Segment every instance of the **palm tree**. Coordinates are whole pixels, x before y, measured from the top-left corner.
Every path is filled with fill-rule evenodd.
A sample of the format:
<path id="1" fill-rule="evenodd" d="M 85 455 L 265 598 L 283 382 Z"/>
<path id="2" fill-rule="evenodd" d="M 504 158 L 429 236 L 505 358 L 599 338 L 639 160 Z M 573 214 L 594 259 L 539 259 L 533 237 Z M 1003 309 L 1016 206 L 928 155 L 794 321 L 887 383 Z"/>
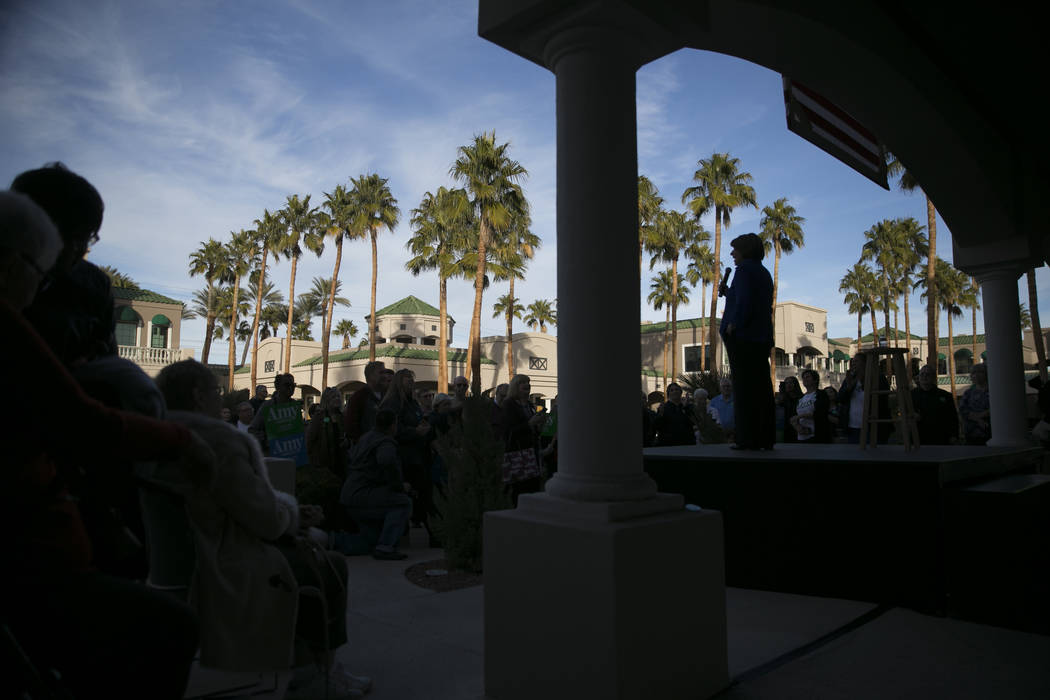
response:
<path id="1" fill-rule="evenodd" d="M 397 203 L 387 184 L 388 180 L 374 173 L 351 178 L 354 216 L 352 230 L 363 236 L 366 231 L 371 241 L 372 267 L 370 313 L 370 323 L 375 326 L 375 310 L 377 283 L 377 230 L 385 227 L 391 234 L 399 222 L 400 212 Z M 369 349 L 370 361 L 375 361 L 375 332 L 369 332 Z"/>
<path id="2" fill-rule="evenodd" d="M 928 238 L 927 267 L 926 275 L 928 287 L 933 287 L 935 281 L 937 256 L 936 251 L 937 236 L 936 221 L 936 210 L 928 195 L 924 193 L 926 201 Z M 938 326 L 939 316 L 937 304 L 932 300 L 927 305 L 927 320 L 928 354 L 935 374 L 937 370 L 936 356 L 938 351 Z M 899 176 L 898 185 L 902 191 L 911 192 L 921 188 L 916 178 L 904 168 L 903 163 L 888 153 L 888 171 L 891 176 Z"/>
<path id="3" fill-rule="evenodd" d="M 261 252 L 259 268 L 254 287 L 249 282 L 249 287 L 257 292 L 259 288 L 266 289 L 267 272 L 266 268 L 269 251 L 276 251 L 279 243 L 286 232 L 287 227 L 278 213 L 272 213 L 264 208 L 263 218 L 254 220 L 256 240 Z M 262 314 L 263 305 L 267 302 L 264 294 L 255 293 L 255 300 L 256 307 L 252 333 L 252 356 L 250 386 L 254 392 L 258 376 L 258 352 L 259 330 Z"/>
<path id="4" fill-rule="evenodd" d="M 957 270 L 943 259 L 938 258 L 936 271 L 932 288 L 928 286 L 928 278 L 921 278 L 918 282 L 918 286 L 923 287 L 922 298 L 928 301 L 933 298 L 943 310 L 947 312 L 948 326 L 948 340 L 947 367 L 950 379 L 951 392 L 954 400 L 956 396 L 955 372 L 953 317 L 962 317 L 962 310 L 960 302 L 963 297 L 966 284 L 965 275 Z"/>
<path id="5" fill-rule="evenodd" d="M 312 281 L 312 287 L 301 296 L 315 298 L 320 309 L 319 315 L 321 315 L 323 324 L 322 329 L 326 330 L 325 317 L 329 309 L 337 305 L 343 307 L 351 307 L 350 300 L 338 295 L 343 285 L 340 280 L 334 280 L 316 276 Z M 335 296 L 330 295 L 334 287 Z"/>
<path id="6" fill-rule="evenodd" d="M 351 339 L 358 334 L 358 329 L 352 320 L 348 319 L 342 319 L 336 324 L 331 333 L 331 336 L 342 337 L 342 350 L 350 349 Z"/>
<path id="7" fill-rule="evenodd" d="M 509 279 L 509 290 L 506 296 L 515 300 L 514 291 L 515 280 L 524 278 L 525 269 L 540 244 L 540 238 L 530 230 L 531 218 L 526 208 L 514 212 L 509 226 L 497 236 L 492 245 L 493 257 L 498 262 L 499 272 L 495 276 L 496 280 Z M 508 381 L 514 377 L 513 342 L 513 304 L 503 308 L 506 313 Z"/>
<path id="8" fill-rule="evenodd" d="M 285 226 L 285 233 L 276 244 L 275 253 L 279 253 L 292 260 L 289 287 L 287 326 L 292 330 L 295 326 L 293 317 L 295 298 L 294 290 L 298 259 L 302 254 L 304 247 L 320 256 L 324 247 L 323 237 L 317 229 L 318 210 L 310 207 L 310 194 L 301 200 L 298 195 L 289 195 L 285 206 L 280 213 L 282 222 Z M 291 342 L 287 342 L 285 346 L 283 369 L 285 373 L 290 371 Z"/>
<path id="9" fill-rule="evenodd" d="M 513 355 L 511 349 L 513 330 L 513 318 L 521 319 L 525 307 L 519 303 L 520 300 L 512 296 L 509 292 L 508 294 L 501 296 L 493 306 L 493 318 L 499 318 L 501 315 L 505 317 L 506 325 L 506 334 L 508 350 L 508 357 L 509 377 L 508 381 L 513 378 Z"/>
<path id="10" fill-rule="evenodd" d="M 701 290 L 701 318 L 706 304 L 706 284 L 714 284 L 718 279 L 718 266 L 715 260 L 713 253 L 707 244 L 692 246 L 686 250 L 686 256 L 690 259 L 685 275 L 686 281 L 694 287 L 698 285 Z M 705 368 L 705 333 L 708 329 L 701 321 L 700 328 L 700 342 L 701 350 L 699 362 L 699 367 L 702 372 Z M 714 287 L 711 293 L 715 293 Z"/>
<path id="11" fill-rule="evenodd" d="M 235 344 L 238 337 L 237 331 L 241 324 L 241 318 L 247 315 L 250 311 L 249 305 L 245 300 L 246 295 L 243 289 L 236 289 L 231 285 L 223 285 L 215 292 L 216 314 L 216 324 L 213 331 L 214 338 L 218 340 L 226 339 L 236 352 Z M 234 302 L 234 296 L 238 298 L 235 306 Z M 232 327 L 234 332 L 229 332 Z"/>
<path id="12" fill-rule="evenodd" d="M 651 292 L 646 300 L 658 311 L 662 307 L 667 307 L 664 334 L 663 367 L 663 385 L 666 389 L 668 370 L 667 359 L 669 340 L 674 333 L 673 328 L 674 322 L 673 315 L 673 310 L 678 304 L 689 304 L 688 286 L 686 286 L 684 276 L 678 273 L 678 280 L 674 279 L 672 271 L 668 269 L 659 272 L 653 279 L 650 285 Z M 677 353 L 675 341 L 671 340 L 672 366 L 676 366 L 673 358 Z M 677 375 L 672 371 L 672 379 Z M 672 329 L 671 333 L 667 332 L 670 326 Z"/>
<path id="13" fill-rule="evenodd" d="M 114 267 L 107 265 L 103 265 L 100 269 L 107 275 L 113 288 L 136 290 L 140 289 L 139 285 L 129 276 L 120 272 Z"/>
<path id="14" fill-rule="evenodd" d="M 640 275 L 645 251 L 650 249 L 653 238 L 655 224 L 663 204 L 663 200 L 654 184 L 645 175 L 638 175 L 638 193 L 639 201 L 638 206 L 639 228 L 639 253 Z"/>
<path id="15" fill-rule="evenodd" d="M 480 338 L 482 299 L 488 256 L 487 249 L 495 231 L 505 229 L 510 223 L 515 212 L 527 210 L 526 200 L 519 182 L 528 175 L 526 169 L 507 155 L 510 143 L 496 144 L 495 131 L 475 136 L 472 144 L 459 147 L 457 158 L 450 169 L 450 174 L 455 180 L 464 184 L 478 224 L 477 249 L 477 264 L 474 283 L 475 293 L 469 348 L 469 368 L 473 395 L 480 395 L 481 387 L 480 367 L 481 361 L 481 349 Z"/>
<path id="16" fill-rule="evenodd" d="M 448 393 L 447 330 L 447 278 L 454 276 L 466 275 L 461 258 L 476 225 L 473 219 L 473 210 L 465 190 L 439 187 L 436 194 L 426 192 L 419 206 L 412 210 L 411 224 L 415 232 L 405 244 L 413 256 L 406 264 L 406 268 L 416 276 L 427 270 L 437 270 L 439 282 L 439 342 L 438 393 Z"/>
<path id="17" fill-rule="evenodd" d="M 242 230 L 238 232 L 231 232 L 231 240 L 225 245 L 226 261 L 222 280 L 232 285 L 231 320 L 228 328 L 235 330 L 238 326 L 238 305 L 241 279 L 259 264 L 259 252 L 255 239 L 254 232 Z M 235 337 L 232 332 L 229 337 L 228 364 L 228 381 L 227 392 L 233 392 L 234 375 L 236 359 L 235 352 Z"/>
<path id="18" fill-rule="evenodd" d="M 204 305 L 206 321 L 206 330 L 201 362 L 207 365 L 216 319 L 213 310 L 215 306 L 215 284 L 222 274 L 224 267 L 224 253 L 223 244 L 211 238 L 206 242 L 202 242 L 199 248 L 190 255 L 190 261 L 189 272 L 191 277 L 203 274 L 207 283 L 208 300 Z"/>
<path id="19" fill-rule="evenodd" d="M 293 316 L 290 335 L 295 339 L 304 340 L 313 340 L 312 331 L 312 324 L 314 317 L 321 316 L 324 312 L 324 306 L 321 298 L 310 294 L 303 294 L 296 300 L 293 310 Z"/>
<path id="20" fill-rule="evenodd" d="M 665 309 L 665 322 L 663 338 L 662 386 L 666 387 L 667 381 L 667 361 L 670 320 L 670 311 L 673 300 L 674 281 L 672 280 L 670 270 L 661 270 L 650 282 L 650 292 L 646 301 L 657 311 Z"/>
<path id="21" fill-rule="evenodd" d="M 772 206 L 763 207 L 760 223 L 760 236 L 763 242 L 764 250 L 768 254 L 772 248 L 774 256 L 773 293 L 771 310 L 772 328 L 776 328 L 775 319 L 779 280 L 779 262 L 782 254 L 790 254 L 797 248 L 804 247 L 804 233 L 802 229 L 805 219 L 798 215 L 794 207 L 788 204 L 786 198 L 778 198 Z M 776 386 L 775 365 L 775 347 L 770 349 L 770 377 L 772 386 Z"/>
<path id="22" fill-rule="evenodd" d="M 876 279 L 873 271 L 866 264 L 858 262 L 851 267 L 840 281 L 839 291 L 844 293 L 844 303 L 847 304 L 849 313 L 856 313 L 858 325 L 857 334 L 857 345 L 860 349 L 862 334 L 862 318 L 865 313 L 870 313 L 873 332 L 877 343 L 877 328 L 875 318 L 875 311 L 877 304 Z"/>
<path id="23" fill-rule="evenodd" d="M 1035 277 L 1035 267 L 1027 271 L 1027 280 L 1030 314 L 1030 323 L 1033 330 L 1033 336 L 1036 353 L 1041 384 L 1047 384 L 1046 351 L 1043 334 L 1038 311 L 1038 298 Z"/>
<path id="24" fill-rule="evenodd" d="M 286 305 L 282 294 L 280 303 L 268 303 L 264 308 L 260 319 L 261 323 L 260 333 L 261 339 L 271 337 L 276 337 L 280 326 L 284 324 L 286 319 Z"/>
<path id="25" fill-rule="evenodd" d="M 355 212 L 353 194 L 342 185 L 337 185 L 331 193 L 325 193 L 324 207 L 328 210 L 326 226 L 324 230 L 325 235 L 333 237 L 336 243 L 336 258 L 331 281 L 332 287 L 327 295 L 326 309 L 322 325 L 322 392 L 327 386 L 327 381 L 329 356 L 328 337 L 336 334 L 330 333 L 338 280 L 344 239 L 354 239 Z"/>
<path id="26" fill-rule="evenodd" d="M 700 227 L 697 221 L 678 211 L 661 211 L 658 215 L 652 238 L 652 249 L 654 253 L 650 263 L 651 270 L 659 260 L 670 264 L 672 288 L 670 308 L 671 346 L 674 350 L 671 359 L 671 377 L 677 377 L 677 311 L 679 300 L 678 280 L 683 277 L 678 273 L 678 260 L 683 251 L 693 246 L 697 246 L 709 240 L 709 234 Z"/>
<path id="27" fill-rule="evenodd" d="M 713 153 L 710 158 L 699 160 L 693 179 L 697 184 L 683 191 L 682 200 L 697 219 L 712 209 L 715 215 L 715 238 L 713 253 L 716 261 L 720 263 L 720 251 L 722 227 L 729 227 L 731 214 L 734 208 L 744 206 L 757 207 L 755 191 L 750 184 L 753 179 L 750 173 L 740 171 L 740 161 L 726 153 Z M 712 330 L 711 337 L 712 360 L 716 368 L 721 368 L 718 333 L 713 332 L 717 310 L 717 294 L 713 294 L 710 309 L 709 326 Z"/>
<path id="28" fill-rule="evenodd" d="M 274 329 L 272 317 L 276 308 L 276 314 L 284 314 L 285 300 L 283 295 L 269 279 L 263 279 L 262 294 L 259 293 L 259 278 L 253 275 L 249 277 L 247 287 L 242 293 L 244 301 L 250 305 L 262 309 L 262 313 L 258 314 L 259 322 L 257 326 L 253 325 L 253 339 L 257 340 L 254 345 L 256 354 L 253 359 L 257 358 L 257 341 L 272 335 Z M 277 320 L 283 322 L 280 316 Z"/>
<path id="29" fill-rule="evenodd" d="M 896 291 L 903 297 L 905 321 L 905 333 L 909 359 L 912 353 L 910 323 L 910 298 L 914 285 L 912 279 L 916 268 L 924 257 L 928 254 L 928 242 L 923 227 L 912 216 L 896 220 L 901 241 L 900 272 L 899 284 Z M 910 359 L 906 364 L 910 379 L 912 375 L 912 364 Z"/>
<path id="30" fill-rule="evenodd" d="M 881 282 L 880 286 L 881 296 L 879 304 L 884 314 L 884 328 L 888 334 L 890 310 L 896 307 L 893 280 L 899 279 L 900 263 L 905 245 L 894 220 L 885 219 L 877 223 L 864 234 L 866 240 L 862 250 L 861 261 L 874 261 Z M 875 341 L 877 346 L 879 340 L 877 331 Z"/>
<path id="31" fill-rule="evenodd" d="M 557 324 L 557 314 L 551 301 L 543 299 L 538 299 L 526 307 L 527 314 L 524 319 L 525 324 L 533 329 L 538 325 L 542 333 L 547 333 L 547 324 Z"/>
<path id="32" fill-rule="evenodd" d="M 1024 303 L 1019 303 L 1019 316 L 1022 332 L 1031 328 L 1033 328 L 1031 315 Z"/>
<path id="33" fill-rule="evenodd" d="M 964 308 L 970 308 L 972 316 L 971 354 L 975 363 L 978 357 L 977 352 L 977 312 L 980 307 L 980 288 L 975 278 L 971 276 L 968 281 L 969 283 L 965 288 L 960 303 Z"/>

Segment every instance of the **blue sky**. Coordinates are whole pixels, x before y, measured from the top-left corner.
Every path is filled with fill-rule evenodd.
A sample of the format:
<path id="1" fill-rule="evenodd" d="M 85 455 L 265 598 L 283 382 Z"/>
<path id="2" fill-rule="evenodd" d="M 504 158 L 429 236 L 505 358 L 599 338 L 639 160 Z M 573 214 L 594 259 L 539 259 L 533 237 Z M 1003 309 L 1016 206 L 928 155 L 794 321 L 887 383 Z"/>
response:
<path id="1" fill-rule="evenodd" d="M 437 305 L 437 280 L 432 274 L 415 277 L 404 271 L 410 214 L 426 191 L 453 184 L 447 174 L 458 148 L 480 132 L 493 130 L 531 174 L 524 185 L 543 244 L 516 293 L 523 302 L 556 296 L 554 75 L 476 36 L 477 0 L 437 2 L 57 2 L 7 2 L 0 14 L 0 181 L 48 161 L 61 160 L 96 184 L 107 203 L 101 239 L 89 259 L 116 267 L 147 288 L 186 301 L 203 281 L 187 276 L 188 255 L 207 237 L 222 239 L 283 204 L 287 194 L 312 195 L 312 203 L 349 177 L 373 171 L 387 178 L 403 214 L 395 233 L 380 235 L 379 307 L 411 293 Z M 753 177 L 760 207 L 785 196 L 805 219 L 806 247 L 781 261 L 781 296 L 827 309 L 831 337 L 855 335 L 856 323 L 842 305 L 837 282 L 858 256 L 864 231 L 883 218 L 913 216 L 926 223 L 923 197 L 885 191 L 786 129 L 779 74 L 737 59 L 705 52 L 682 51 L 642 68 L 638 74 L 639 165 L 676 209 L 700 158 L 728 150 Z M 335 312 L 363 327 L 369 303 L 370 253 L 367 243 L 346 245 L 340 276 L 352 307 Z M 454 344 L 465 345 L 472 299 L 469 283 L 450 283 L 449 311 L 457 321 Z M 319 260 L 309 253 L 299 263 L 297 294 L 314 276 L 331 275 L 334 245 Z M 760 212 L 755 209 L 734 211 L 729 236 L 757 230 Z M 502 334 L 503 322 L 492 318 L 491 305 L 506 287 L 498 284 L 486 296 L 483 335 Z M 201 349 L 203 322 L 186 322 L 182 345 Z M 281 261 L 271 278 L 286 294 L 290 266 Z M 938 250 L 950 260 L 950 231 L 939 222 Z M 925 321 L 917 297 L 913 301 L 912 332 L 924 333 Z M 1038 276 L 1041 299 L 1050 299 L 1050 281 L 1044 268 Z M 699 291 L 679 318 L 699 316 Z M 641 291 L 642 319 L 662 320 L 664 313 L 645 308 Z M 215 343 L 212 356 L 225 357 L 225 344 Z"/>

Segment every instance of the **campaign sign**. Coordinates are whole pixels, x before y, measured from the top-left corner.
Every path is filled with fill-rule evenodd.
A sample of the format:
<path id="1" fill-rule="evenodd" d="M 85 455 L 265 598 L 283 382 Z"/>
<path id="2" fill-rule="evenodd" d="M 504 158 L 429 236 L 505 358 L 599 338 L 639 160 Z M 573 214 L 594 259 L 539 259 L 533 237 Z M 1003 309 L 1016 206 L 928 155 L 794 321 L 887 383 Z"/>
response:
<path id="1" fill-rule="evenodd" d="M 305 466 L 308 462 L 305 439 L 304 425 L 302 415 L 302 404 L 299 400 L 290 402 L 269 405 L 265 421 L 265 425 L 271 457 L 276 457 L 293 459 L 297 466 Z"/>

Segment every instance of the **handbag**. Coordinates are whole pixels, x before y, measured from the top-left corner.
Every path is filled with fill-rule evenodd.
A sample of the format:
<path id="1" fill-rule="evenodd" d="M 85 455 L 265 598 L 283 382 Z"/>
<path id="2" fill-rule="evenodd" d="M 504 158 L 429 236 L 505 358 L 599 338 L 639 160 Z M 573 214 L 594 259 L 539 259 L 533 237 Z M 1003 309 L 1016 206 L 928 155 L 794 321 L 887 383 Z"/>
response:
<path id="1" fill-rule="evenodd" d="M 517 482 L 532 478 L 540 477 L 542 473 L 534 447 L 521 450 L 505 452 L 503 456 L 502 469 L 502 481 L 506 484 Z"/>

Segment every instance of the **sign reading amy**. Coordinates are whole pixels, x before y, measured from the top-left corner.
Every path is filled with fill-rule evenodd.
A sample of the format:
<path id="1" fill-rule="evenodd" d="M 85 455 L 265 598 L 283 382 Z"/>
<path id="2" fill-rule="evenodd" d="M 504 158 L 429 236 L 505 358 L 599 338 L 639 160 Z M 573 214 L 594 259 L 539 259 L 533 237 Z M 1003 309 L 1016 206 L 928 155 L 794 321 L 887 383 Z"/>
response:
<path id="1" fill-rule="evenodd" d="M 305 440 L 304 425 L 302 415 L 302 404 L 299 400 L 290 402 L 270 405 L 265 420 L 265 426 L 271 457 L 278 457 L 292 459 L 296 462 L 297 466 L 305 466 L 308 462 Z"/>

